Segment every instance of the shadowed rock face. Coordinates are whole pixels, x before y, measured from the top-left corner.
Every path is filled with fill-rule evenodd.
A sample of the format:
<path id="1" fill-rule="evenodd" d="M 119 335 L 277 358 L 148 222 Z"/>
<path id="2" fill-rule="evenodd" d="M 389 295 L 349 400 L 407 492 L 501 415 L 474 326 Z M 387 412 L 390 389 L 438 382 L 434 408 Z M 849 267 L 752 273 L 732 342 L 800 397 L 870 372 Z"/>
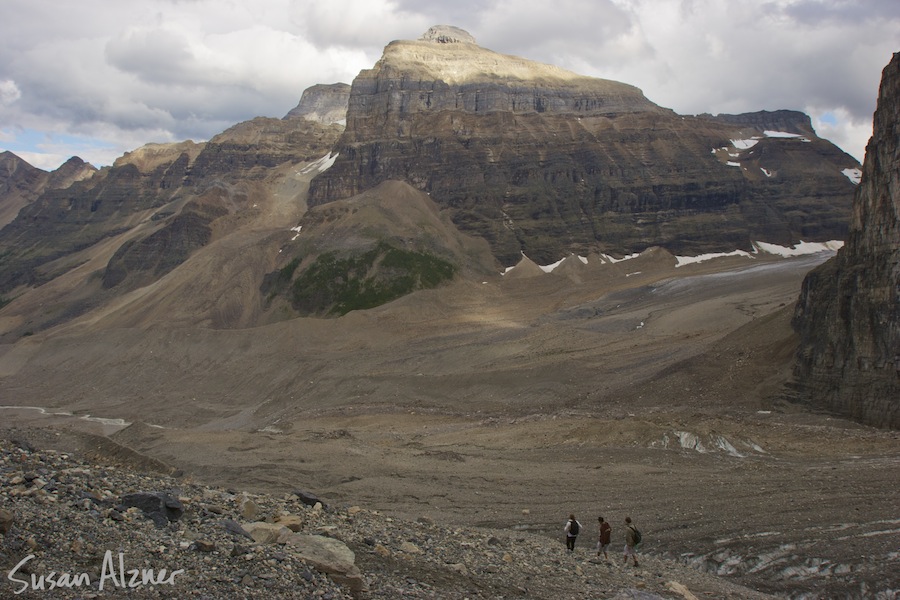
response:
<path id="1" fill-rule="evenodd" d="M 49 189 L 65 188 L 78 181 L 90 178 L 98 170 L 78 157 L 72 157 L 57 169 L 50 173 L 34 167 L 11 152 L 0 152 L 0 227 L 4 226 L 15 219 L 18 213 L 23 207 L 37 199 L 41 193 Z"/>
<path id="2" fill-rule="evenodd" d="M 317 159 L 329 153 L 341 131 L 340 125 L 324 124 L 306 119 L 292 119 L 288 120 L 258 117 L 236 125 L 208 141 L 192 166 L 192 183 L 220 178 L 225 181 L 258 180 L 266 177 L 270 169 L 289 161 L 297 162 Z"/>
<path id="3" fill-rule="evenodd" d="M 523 251 L 539 262 L 552 262 L 571 252 L 587 254 L 593 251 L 629 253 L 657 245 L 679 254 L 748 248 L 755 239 L 783 244 L 844 238 L 854 186 L 840 171 L 860 164 L 828 142 L 817 138 L 806 116 L 792 111 L 743 115 L 682 117 L 649 101 L 638 88 L 622 83 L 577 75 L 559 68 L 492 52 L 461 35 L 437 31 L 418 40 L 391 42 L 374 68 L 361 72 L 352 84 L 345 131 L 338 145 L 339 156 L 334 166 L 311 182 L 310 206 L 352 196 L 388 179 L 399 179 L 429 193 L 462 230 L 487 239 L 501 262 L 514 265 Z M 731 140 L 759 138 L 752 148 L 736 148 Z M 765 130 L 789 132 L 796 138 L 765 137 Z"/>
<path id="4" fill-rule="evenodd" d="M 142 213 L 159 207 L 166 203 L 174 192 L 171 188 L 180 184 L 187 166 L 187 157 L 182 157 L 143 174 L 133 163 L 110 169 L 103 174 L 74 182 L 70 187 L 47 190 L 35 201 L 22 208 L 16 219 L 0 231 L 0 253 L 4 253 L 4 261 L 0 262 L 0 291 L 6 292 L 20 285 L 38 285 L 58 274 L 47 267 L 52 261 L 83 249 L 133 226 Z"/>
<path id="5" fill-rule="evenodd" d="M 108 289 L 118 286 L 128 279 L 129 283 L 121 291 L 149 284 L 184 262 L 193 252 L 209 243 L 212 237 L 211 222 L 230 213 L 227 209 L 229 190 L 223 186 L 211 188 L 199 197 L 188 202 L 178 214 L 171 217 L 166 225 L 145 237 L 123 243 L 111 258 L 103 274 L 103 288 Z"/>
<path id="6" fill-rule="evenodd" d="M 29 164 L 11 152 L 5 151 L 0 154 L 0 189 L 4 196 L 15 190 L 30 191 L 34 193 L 40 184 L 46 181 L 47 173 Z"/>
<path id="7" fill-rule="evenodd" d="M 41 190 L 45 187 L 49 177 L 48 173 L 32 166 L 11 152 L 0 152 L 0 227 L 13 220 L 21 208 L 39 196 Z"/>
<path id="8" fill-rule="evenodd" d="M 258 118 L 235 125 L 206 143 L 151 144 L 124 155 L 111 167 L 100 172 L 75 157 L 49 175 L 18 160 L 25 167 L 10 170 L 6 185 L 31 190 L 30 202 L 21 207 L 17 218 L 0 232 L 0 252 L 5 258 L 0 263 L 0 295 L 20 286 L 42 284 L 60 273 L 47 269 L 46 264 L 133 228 L 154 213 L 153 220 L 168 217 L 179 210 L 165 205 L 198 196 L 199 201 L 187 202 L 183 215 L 175 214 L 164 230 L 144 239 L 134 240 L 117 252 L 103 281 L 106 289 L 119 285 L 129 272 L 142 272 L 133 282 L 146 284 L 183 262 L 190 253 L 210 240 L 209 223 L 229 212 L 228 194 L 209 197 L 208 190 L 224 185 L 264 179 L 280 164 L 317 159 L 329 153 L 341 131 L 340 125 L 323 124 L 300 118 L 290 120 Z M 29 197 L 22 191 L 17 198 L 8 190 L 1 198 L 11 203 Z M 222 198 L 222 207 L 209 199 Z M 18 164 L 7 159 L 4 164 Z"/>
<path id="9" fill-rule="evenodd" d="M 850 234 L 846 245 L 836 257 L 809 274 L 804 283 L 794 318 L 794 326 L 801 336 L 795 372 L 802 399 L 876 426 L 900 428 L 900 221 L 900 84 L 900 54 L 896 54 L 884 70 L 874 122 L 873 136 L 868 145 L 861 183 L 854 200 Z"/>

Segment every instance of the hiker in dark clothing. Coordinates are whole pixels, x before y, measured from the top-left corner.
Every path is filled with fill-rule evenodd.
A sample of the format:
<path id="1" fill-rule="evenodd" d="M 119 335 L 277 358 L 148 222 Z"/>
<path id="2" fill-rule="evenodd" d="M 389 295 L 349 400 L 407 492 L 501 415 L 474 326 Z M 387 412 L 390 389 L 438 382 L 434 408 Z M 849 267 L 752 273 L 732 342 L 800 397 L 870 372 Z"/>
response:
<path id="1" fill-rule="evenodd" d="M 576 519 L 574 514 L 570 514 L 569 519 L 564 527 L 564 531 L 566 535 L 566 544 L 568 552 L 573 552 L 574 550 L 576 540 L 581 528 L 580 524 Z"/>
<path id="2" fill-rule="evenodd" d="M 609 523 L 604 520 L 603 516 L 598 517 L 599 529 L 599 534 L 597 546 L 597 555 L 599 558 L 601 551 L 608 562 L 609 559 L 607 549 L 611 542 L 611 527 Z"/>

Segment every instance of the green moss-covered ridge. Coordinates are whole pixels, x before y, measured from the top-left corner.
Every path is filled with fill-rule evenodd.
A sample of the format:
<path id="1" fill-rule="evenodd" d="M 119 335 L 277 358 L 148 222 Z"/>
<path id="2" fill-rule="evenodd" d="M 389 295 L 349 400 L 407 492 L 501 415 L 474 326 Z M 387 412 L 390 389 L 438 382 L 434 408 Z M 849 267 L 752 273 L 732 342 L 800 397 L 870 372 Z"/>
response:
<path id="1" fill-rule="evenodd" d="M 295 257 L 287 265 L 267 275 L 261 288 L 270 301 L 279 295 L 287 298 L 298 313 L 305 316 L 342 316 L 351 311 L 377 307 L 417 290 L 434 288 L 453 278 L 457 269 L 452 263 L 427 252 L 400 248 L 385 241 L 380 241 L 373 247 L 360 253 L 345 255 L 332 251 L 321 254 L 298 271 L 303 261 L 303 257 Z"/>

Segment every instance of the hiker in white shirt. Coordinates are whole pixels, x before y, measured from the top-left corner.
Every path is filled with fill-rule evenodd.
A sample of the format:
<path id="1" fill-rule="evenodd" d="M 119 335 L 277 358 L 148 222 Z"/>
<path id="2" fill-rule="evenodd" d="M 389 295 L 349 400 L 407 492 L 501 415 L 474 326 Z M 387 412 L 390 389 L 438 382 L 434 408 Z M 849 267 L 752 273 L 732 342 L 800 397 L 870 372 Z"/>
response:
<path id="1" fill-rule="evenodd" d="M 581 525 L 576 519 L 574 514 L 570 514 L 569 519 L 564 527 L 564 531 L 566 535 L 566 544 L 568 552 L 573 552 L 578 534 L 580 533 Z"/>

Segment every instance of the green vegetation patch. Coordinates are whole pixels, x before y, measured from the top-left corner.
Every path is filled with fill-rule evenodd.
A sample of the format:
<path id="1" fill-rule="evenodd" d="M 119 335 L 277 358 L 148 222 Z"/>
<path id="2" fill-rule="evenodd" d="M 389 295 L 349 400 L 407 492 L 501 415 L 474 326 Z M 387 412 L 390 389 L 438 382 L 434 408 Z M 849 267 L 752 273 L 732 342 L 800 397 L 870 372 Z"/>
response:
<path id="1" fill-rule="evenodd" d="M 298 258 L 267 277 L 262 290 L 271 296 L 281 293 L 287 294 L 295 310 L 305 315 L 341 316 L 351 311 L 376 307 L 420 289 L 431 289 L 453 278 L 456 270 L 452 264 L 431 254 L 398 248 L 381 241 L 377 246 L 365 252 L 350 256 L 340 256 L 334 252 L 324 253 L 293 278 L 300 262 Z"/>

